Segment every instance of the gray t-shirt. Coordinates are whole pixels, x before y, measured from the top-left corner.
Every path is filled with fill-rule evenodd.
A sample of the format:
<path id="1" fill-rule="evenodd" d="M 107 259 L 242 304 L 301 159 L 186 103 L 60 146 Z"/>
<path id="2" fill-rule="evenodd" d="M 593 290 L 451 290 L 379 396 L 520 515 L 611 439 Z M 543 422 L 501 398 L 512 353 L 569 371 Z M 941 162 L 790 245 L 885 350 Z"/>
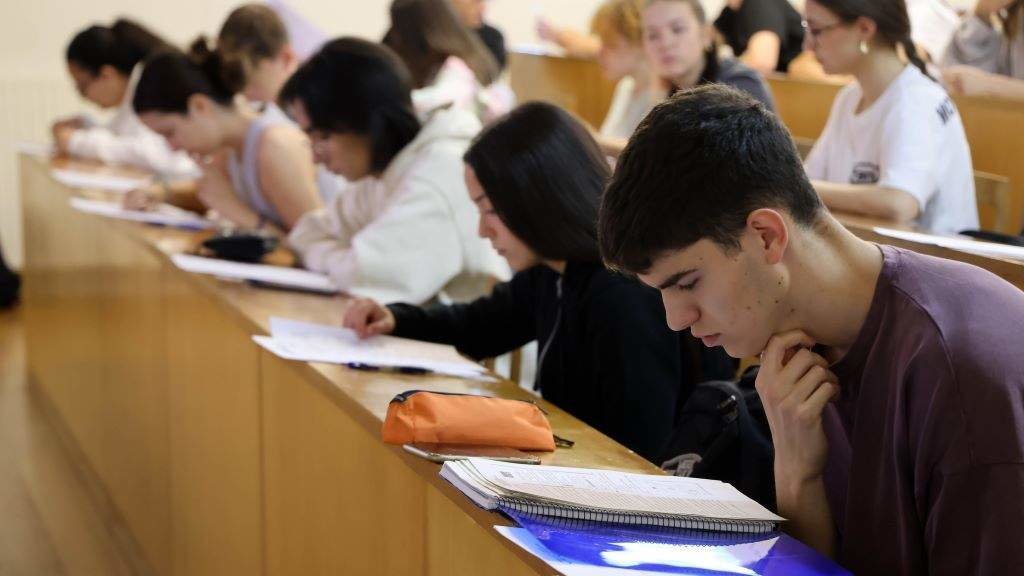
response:
<path id="1" fill-rule="evenodd" d="M 840 380 L 841 396 L 825 410 L 824 425 L 830 448 L 824 483 L 840 538 L 839 561 L 856 574 L 1000 574 L 1016 572 L 1024 562 L 1024 360 L 1020 345 L 1024 321 L 1024 292 L 985 270 L 883 245 L 884 264 L 866 322 L 848 354 L 831 368 Z"/>

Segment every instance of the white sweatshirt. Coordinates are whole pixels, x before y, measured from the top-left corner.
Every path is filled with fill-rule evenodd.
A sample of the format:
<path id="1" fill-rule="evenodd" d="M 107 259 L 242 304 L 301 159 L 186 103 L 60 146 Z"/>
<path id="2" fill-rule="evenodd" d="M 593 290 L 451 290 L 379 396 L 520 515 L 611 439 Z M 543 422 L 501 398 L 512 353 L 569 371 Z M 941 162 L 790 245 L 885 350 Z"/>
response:
<path id="1" fill-rule="evenodd" d="M 486 124 L 509 112 L 515 105 L 515 95 L 507 84 L 499 80 L 486 87 L 482 86 L 473 71 L 461 58 L 450 56 L 446 60 L 430 85 L 413 91 L 412 96 L 414 108 L 421 119 L 428 117 L 435 111 L 444 107 L 458 107 L 472 112 Z"/>
<path id="2" fill-rule="evenodd" d="M 328 274 L 344 290 L 353 295 L 372 298 L 382 303 L 399 302 L 422 304 L 438 296 L 455 301 L 466 301 L 485 294 L 491 279 L 505 280 L 509 275 L 508 266 L 487 243 L 477 236 L 478 213 L 465 188 L 462 156 L 481 125 L 470 112 L 454 108 L 436 112 L 423 127 L 419 135 L 394 158 L 380 178 L 366 178 L 350 184 L 326 207 L 303 216 L 289 235 L 288 241 L 308 269 Z"/>
<path id="3" fill-rule="evenodd" d="M 70 138 L 68 147 L 70 154 L 77 157 L 97 160 L 110 164 L 133 166 L 151 171 L 170 180 L 196 179 L 202 173 L 185 152 L 173 152 L 164 138 L 147 128 L 135 114 L 132 104 L 136 85 L 143 69 L 140 63 L 132 72 L 124 98 L 111 119 L 104 125 L 76 130 Z"/>

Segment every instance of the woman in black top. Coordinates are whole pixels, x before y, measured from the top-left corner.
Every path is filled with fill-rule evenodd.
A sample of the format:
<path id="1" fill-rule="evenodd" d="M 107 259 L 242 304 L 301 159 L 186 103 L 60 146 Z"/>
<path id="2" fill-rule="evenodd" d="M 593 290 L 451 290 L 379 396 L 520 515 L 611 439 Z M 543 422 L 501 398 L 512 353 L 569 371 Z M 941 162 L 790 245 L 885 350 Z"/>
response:
<path id="1" fill-rule="evenodd" d="M 805 36 L 801 16 L 788 0 L 728 0 L 715 25 L 732 49 L 736 57 L 755 70 L 764 75 L 774 71 L 786 72 L 790 62 L 800 54 Z"/>
<path id="2" fill-rule="evenodd" d="M 667 328 L 659 294 L 636 281 L 603 268 L 597 248 L 596 225 L 599 200 L 609 169 L 597 145 L 584 127 L 567 113 L 549 104 L 529 103 L 517 109 L 482 132 L 465 155 L 467 189 L 480 211 L 479 232 L 505 257 L 516 274 L 511 281 L 498 285 L 491 295 L 466 304 L 424 308 L 403 304 L 384 306 L 369 300 L 357 300 L 346 311 L 345 325 L 363 336 L 389 333 L 404 337 L 451 344 L 472 358 L 480 359 L 504 354 L 536 339 L 540 346 L 536 384 L 543 397 L 645 457 L 655 459 L 670 436 L 678 410 L 698 381 L 733 377 L 733 363 L 718 349 L 706 350 L 688 333 L 675 333 Z"/>

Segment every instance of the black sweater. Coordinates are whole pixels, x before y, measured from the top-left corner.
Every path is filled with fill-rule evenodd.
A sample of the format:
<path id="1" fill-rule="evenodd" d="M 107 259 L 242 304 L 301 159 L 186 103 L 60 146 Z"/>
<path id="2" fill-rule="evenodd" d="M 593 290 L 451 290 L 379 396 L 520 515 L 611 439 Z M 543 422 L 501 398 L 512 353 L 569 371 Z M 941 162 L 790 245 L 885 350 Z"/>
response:
<path id="1" fill-rule="evenodd" d="M 543 397 L 646 458 L 655 459 L 671 435 L 679 409 L 698 381 L 734 377 L 735 364 L 719 349 L 707 350 L 688 333 L 677 333 L 668 329 L 659 293 L 634 280 L 604 269 L 601 265 L 570 262 L 563 276 L 543 265 L 516 274 L 511 281 L 496 286 L 492 294 L 467 304 L 422 308 L 405 304 L 388 305 L 396 318 L 396 336 L 450 344 L 471 358 L 480 359 L 504 354 L 536 339 L 541 347 L 536 379 Z"/>

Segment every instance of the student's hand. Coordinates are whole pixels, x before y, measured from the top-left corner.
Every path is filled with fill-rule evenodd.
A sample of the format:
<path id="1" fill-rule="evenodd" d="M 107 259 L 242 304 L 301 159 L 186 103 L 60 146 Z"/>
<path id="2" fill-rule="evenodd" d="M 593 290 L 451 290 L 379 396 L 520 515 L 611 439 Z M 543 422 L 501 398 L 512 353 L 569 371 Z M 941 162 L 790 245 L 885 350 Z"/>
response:
<path id="1" fill-rule="evenodd" d="M 79 128 L 70 123 L 58 123 L 53 126 L 52 131 L 54 146 L 58 155 L 65 155 L 69 153 L 70 140 L 74 134 Z"/>
<path id="2" fill-rule="evenodd" d="M 153 185 L 132 190 L 126 194 L 122 203 L 124 209 L 131 210 L 144 211 L 154 209 L 162 200 L 162 188 L 158 185 Z"/>
<path id="3" fill-rule="evenodd" d="M 943 69 L 942 74 L 945 85 L 950 94 L 957 95 L 975 95 L 987 93 L 991 75 L 983 70 L 967 65 L 955 65 Z"/>
<path id="4" fill-rule="evenodd" d="M 393 333 L 396 324 L 394 316 L 388 308 L 371 299 L 362 298 L 353 301 L 346 310 L 343 322 L 344 327 L 355 331 L 359 337 L 364 339 L 373 336 Z"/>
<path id="5" fill-rule="evenodd" d="M 791 331 L 772 336 L 762 355 L 762 361 L 755 385 L 763 403 L 772 434 L 775 451 L 775 466 L 778 489 L 787 491 L 820 479 L 825 467 L 828 450 L 822 423 L 822 414 L 826 404 L 838 393 L 838 382 L 836 376 L 828 370 L 828 363 L 824 358 L 809 349 L 815 344 L 803 331 Z"/>
<path id="6" fill-rule="evenodd" d="M 559 41 L 559 29 L 542 17 L 538 17 L 536 23 L 536 33 L 541 40 L 557 44 Z"/>

